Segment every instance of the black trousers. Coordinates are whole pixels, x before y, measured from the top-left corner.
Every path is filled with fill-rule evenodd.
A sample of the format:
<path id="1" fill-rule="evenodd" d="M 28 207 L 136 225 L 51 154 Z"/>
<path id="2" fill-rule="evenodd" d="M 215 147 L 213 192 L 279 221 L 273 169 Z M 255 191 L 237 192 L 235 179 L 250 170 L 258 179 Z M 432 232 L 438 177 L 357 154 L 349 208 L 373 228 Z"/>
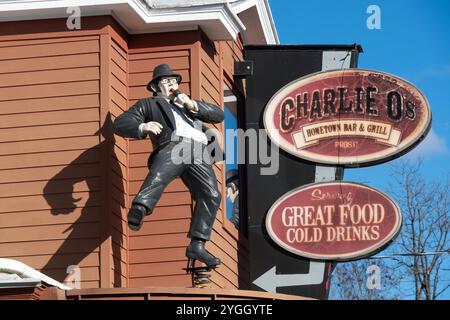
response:
<path id="1" fill-rule="evenodd" d="M 151 213 L 167 185 L 176 178 L 180 176 L 182 180 L 190 191 L 192 196 L 196 202 L 190 226 L 188 236 L 208 240 L 210 239 L 212 228 L 221 200 L 221 195 L 218 189 L 216 177 L 212 165 L 202 160 L 203 153 L 205 146 L 199 143 L 192 143 L 185 140 L 175 142 L 171 142 L 152 156 L 149 162 L 149 172 L 139 192 L 133 201 L 133 204 L 138 204 L 147 208 Z"/>

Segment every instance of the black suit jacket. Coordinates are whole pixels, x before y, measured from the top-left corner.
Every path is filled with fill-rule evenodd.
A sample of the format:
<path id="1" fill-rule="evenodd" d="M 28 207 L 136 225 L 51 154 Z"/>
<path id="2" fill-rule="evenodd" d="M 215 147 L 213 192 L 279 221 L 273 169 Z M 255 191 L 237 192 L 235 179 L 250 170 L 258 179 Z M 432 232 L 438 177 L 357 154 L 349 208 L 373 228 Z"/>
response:
<path id="1" fill-rule="evenodd" d="M 154 152 L 156 152 L 169 143 L 170 143 L 172 134 L 176 127 L 175 121 L 171 107 L 169 103 L 166 99 L 158 97 L 152 97 L 140 100 L 128 110 L 115 119 L 113 126 L 114 133 L 123 137 L 140 139 L 138 128 L 140 124 L 152 121 L 159 122 L 163 127 L 162 131 L 159 135 L 149 134 L 154 146 Z M 201 122 L 214 123 L 221 123 L 224 119 L 224 113 L 222 109 L 214 105 L 196 100 L 198 108 L 198 113 L 191 113 L 187 112 L 190 117 L 195 121 L 200 121 L 203 131 L 207 129 Z"/>

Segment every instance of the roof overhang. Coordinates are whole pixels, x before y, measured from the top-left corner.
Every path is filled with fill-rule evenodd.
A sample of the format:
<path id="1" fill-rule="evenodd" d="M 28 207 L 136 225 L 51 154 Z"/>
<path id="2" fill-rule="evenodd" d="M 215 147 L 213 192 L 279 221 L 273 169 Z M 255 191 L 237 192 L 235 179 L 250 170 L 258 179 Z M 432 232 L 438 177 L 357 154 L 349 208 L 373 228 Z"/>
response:
<path id="1" fill-rule="evenodd" d="M 205 1 L 185 1 L 133 0 L 0 0 L 0 21 L 18 21 L 70 17 L 74 13 L 68 8 L 79 7 L 81 14 L 81 29 L 83 16 L 112 15 L 130 34 L 153 33 L 192 30 L 200 28 L 206 33 L 211 40 L 234 40 L 240 32 L 245 44 L 278 44 L 278 39 L 267 0 L 238 0 L 233 2 L 221 0 Z"/>
<path id="2" fill-rule="evenodd" d="M 279 40 L 268 1 L 269 0 L 244 0 L 242 1 L 236 1 L 230 4 L 233 10 L 243 22 L 247 26 L 251 26 L 253 27 L 243 31 L 242 33 L 244 44 L 279 44 Z"/>

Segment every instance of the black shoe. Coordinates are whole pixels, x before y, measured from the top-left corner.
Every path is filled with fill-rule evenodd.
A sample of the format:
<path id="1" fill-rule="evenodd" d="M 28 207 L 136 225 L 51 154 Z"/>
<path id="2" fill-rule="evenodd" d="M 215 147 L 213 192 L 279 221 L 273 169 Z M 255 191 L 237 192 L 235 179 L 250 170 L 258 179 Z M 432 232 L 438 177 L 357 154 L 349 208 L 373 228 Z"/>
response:
<path id="1" fill-rule="evenodd" d="M 186 251 L 186 255 L 189 259 L 198 260 L 204 263 L 209 267 L 214 267 L 221 264 L 221 261 L 207 252 L 204 247 L 205 241 L 200 239 L 193 239 L 190 244 L 187 248 Z"/>
<path id="2" fill-rule="evenodd" d="M 146 217 L 147 212 L 146 208 L 140 205 L 132 205 L 132 206 L 129 211 L 128 216 L 128 225 L 131 230 L 138 231 L 142 226 L 144 219 L 145 215 Z"/>

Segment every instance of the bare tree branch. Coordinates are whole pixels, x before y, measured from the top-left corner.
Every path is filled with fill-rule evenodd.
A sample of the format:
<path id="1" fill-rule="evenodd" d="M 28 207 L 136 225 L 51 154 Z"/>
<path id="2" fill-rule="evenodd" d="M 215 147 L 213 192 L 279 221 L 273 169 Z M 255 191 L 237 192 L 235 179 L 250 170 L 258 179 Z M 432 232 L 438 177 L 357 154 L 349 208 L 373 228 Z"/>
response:
<path id="1" fill-rule="evenodd" d="M 395 180 L 398 184 L 393 188 L 398 190 L 390 193 L 395 194 L 395 198 L 403 210 L 404 218 L 404 228 L 397 244 L 406 253 L 445 252 L 449 229 L 449 195 L 450 185 L 447 178 L 446 182 L 435 181 L 427 182 L 420 174 L 421 163 L 403 162 L 393 170 Z M 405 256 L 395 260 L 411 273 L 414 282 L 416 299 L 436 299 L 440 291 L 440 275 L 442 262 L 444 258 L 442 254 L 427 255 L 415 254 L 409 257 Z"/>
<path id="2" fill-rule="evenodd" d="M 437 299 L 450 288 L 450 284 L 446 284 L 444 278 L 450 278 L 448 267 L 450 263 L 449 246 L 448 242 L 450 237 L 450 175 L 445 179 L 426 180 L 421 174 L 422 160 L 417 162 L 405 161 L 396 166 L 391 166 L 393 183 L 390 187 L 389 193 L 401 207 L 403 216 L 403 226 L 400 234 L 391 246 L 385 250 L 385 255 L 378 256 L 349 263 L 338 264 L 332 277 L 332 286 L 335 290 L 333 297 L 339 299 L 390 299 L 413 296 L 417 299 Z M 382 280 L 384 288 L 394 288 L 391 292 L 384 290 L 368 290 L 365 284 L 366 275 L 365 270 L 374 260 L 383 268 Z M 414 292 L 409 292 L 400 286 L 400 283 L 411 283 L 406 287 L 413 288 Z M 333 285 L 336 280 L 338 285 Z"/>

